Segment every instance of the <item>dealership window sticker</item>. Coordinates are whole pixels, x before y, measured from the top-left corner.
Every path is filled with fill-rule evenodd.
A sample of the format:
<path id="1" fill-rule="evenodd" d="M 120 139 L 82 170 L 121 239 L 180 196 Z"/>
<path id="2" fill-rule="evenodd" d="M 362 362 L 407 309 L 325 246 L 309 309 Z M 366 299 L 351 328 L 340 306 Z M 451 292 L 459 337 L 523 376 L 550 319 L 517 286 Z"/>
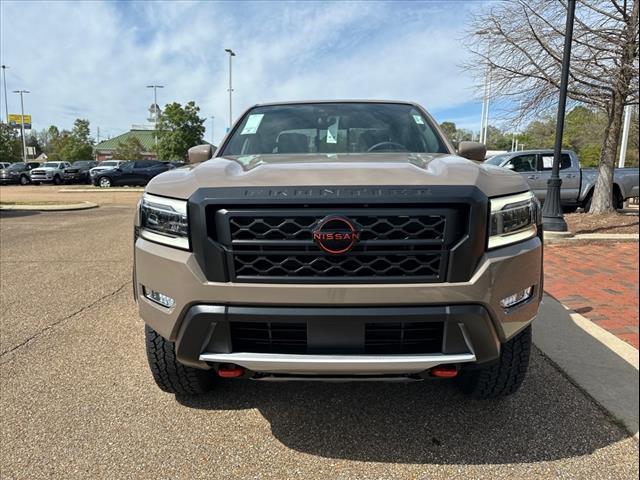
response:
<path id="1" fill-rule="evenodd" d="M 248 116 L 249 117 L 241 133 L 241 135 L 255 134 L 265 114 L 253 114 Z"/>

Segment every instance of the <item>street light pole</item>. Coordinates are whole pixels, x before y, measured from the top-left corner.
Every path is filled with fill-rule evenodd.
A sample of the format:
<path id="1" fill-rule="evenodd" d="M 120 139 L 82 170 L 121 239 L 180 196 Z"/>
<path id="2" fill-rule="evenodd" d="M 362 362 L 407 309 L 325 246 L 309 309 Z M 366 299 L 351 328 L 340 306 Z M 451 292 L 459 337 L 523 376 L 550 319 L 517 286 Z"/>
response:
<path id="1" fill-rule="evenodd" d="M 232 125 L 233 120 L 232 109 L 232 94 L 233 90 L 232 85 L 232 57 L 236 56 L 235 52 L 230 49 L 224 49 L 229 55 L 229 85 L 228 89 L 229 95 L 229 132 Z"/>
<path id="2" fill-rule="evenodd" d="M 10 67 L 5 65 L 1 65 L 2 70 L 3 82 L 4 93 L 5 107 L 5 119 L 7 124 L 9 123 L 8 104 L 8 100 L 6 82 L 6 69 Z"/>
<path id="3" fill-rule="evenodd" d="M 154 92 L 154 135 L 156 150 L 157 148 L 158 141 L 157 136 L 157 127 L 159 112 L 159 107 L 157 103 L 157 89 L 165 87 L 162 85 L 153 85 L 147 85 L 147 88 L 153 88 Z M 156 156 L 158 152 L 156 151 Z"/>
<path id="4" fill-rule="evenodd" d="M 24 111 L 23 94 L 31 92 L 25 90 L 17 90 L 12 92 L 20 95 L 21 109 L 21 131 L 23 150 L 23 160 L 26 164 L 27 161 L 26 142 L 24 123 Z"/>
<path id="5" fill-rule="evenodd" d="M 630 124 L 631 120 L 632 106 L 628 104 L 625 108 L 625 113 L 623 126 L 623 130 L 621 142 L 620 154 L 618 168 L 624 168 L 625 164 L 626 156 L 626 152 L 628 143 Z"/>
<path id="6" fill-rule="evenodd" d="M 559 171 L 564 125 L 569 72 L 574 18 L 575 12 L 575 0 L 568 0 L 567 7 L 567 13 L 561 79 L 557 117 L 553 164 L 551 176 L 547 184 L 547 193 L 542 211 L 543 223 L 543 227 L 544 231 L 566 232 L 568 228 L 563 216 L 561 202 L 561 188 L 562 180 L 559 175 Z"/>
<path id="7" fill-rule="evenodd" d="M 211 144 L 214 145 L 214 124 L 215 116 L 212 116 L 210 117 L 211 121 Z"/>

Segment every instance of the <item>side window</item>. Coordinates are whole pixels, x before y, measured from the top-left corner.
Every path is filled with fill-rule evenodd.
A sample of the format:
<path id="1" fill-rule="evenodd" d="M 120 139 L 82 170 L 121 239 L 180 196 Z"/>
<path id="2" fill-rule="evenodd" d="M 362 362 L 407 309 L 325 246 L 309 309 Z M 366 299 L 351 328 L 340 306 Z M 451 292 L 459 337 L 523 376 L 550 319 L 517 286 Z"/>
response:
<path id="1" fill-rule="evenodd" d="M 131 173 L 133 170 L 134 166 L 134 162 L 128 162 L 120 165 L 120 169 L 124 172 L 127 173 Z"/>
<path id="2" fill-rule="evenodd" d="M 504 165 L 506 167 L 510 165 L 512 170 L 516 172 L 536 172 L 536 154 L 530 154 L 528 155 L 523 155 L 517 156 L 513 158 Z"/>
<path id="3" fill-rule="evenodd" d="M 151 162 L 145 161 L 136 161 L 134 167 L 139 169 L 142 168 L 147 168 L 151 166 L 151 165 L 148 164 Z"/>
<path id="4" fill-rule="evenodd" d="M 553 154 L 546 154 L 541 156 L 541 170 L 548 171 L 552 170 L 553 162 Z M 560 161 L 560 170 L 571 168 L 572 164 L 570 154 L 561 154 Z"/>

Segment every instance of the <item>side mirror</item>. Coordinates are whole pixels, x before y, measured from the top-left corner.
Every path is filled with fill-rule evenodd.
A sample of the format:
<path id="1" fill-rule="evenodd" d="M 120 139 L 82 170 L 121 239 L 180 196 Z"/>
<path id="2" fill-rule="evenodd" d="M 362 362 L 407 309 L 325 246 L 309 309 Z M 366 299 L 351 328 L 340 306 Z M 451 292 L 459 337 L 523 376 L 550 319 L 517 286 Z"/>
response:
<path id="1" fill-rule="evenodd" d="M 502 167 L 510 170 L 514 170 L 515 168 L 515 166 L 511 163 L 507 164 L 506 164 Z"/>
<path id="2" fill-rule="evenodd" d="M 467 141 L 463 141 L 459 143 L 458 151 L 458 155 L 467 159 L 475 161 L 483 162 L 486 157 L 486 146 L 482 143 Z"/>
<path id="3" fill-rule="evenodd" d="M 188 151 L 188 164 L 200 163 L 212 158 L 215 150 L 213 146 L 209 144 L 204 144 L 191 147 Z"/>

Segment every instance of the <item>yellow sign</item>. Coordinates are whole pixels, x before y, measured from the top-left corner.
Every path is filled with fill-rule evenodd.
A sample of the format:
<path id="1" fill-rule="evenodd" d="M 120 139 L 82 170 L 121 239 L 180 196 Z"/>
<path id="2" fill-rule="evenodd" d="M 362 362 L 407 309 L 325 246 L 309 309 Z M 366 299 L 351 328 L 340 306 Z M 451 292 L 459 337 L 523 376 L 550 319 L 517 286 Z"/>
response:
<path id="1" fill-rule="evenodd" d="M 19 114 L 9 114 L 9 126 L 16 128 L 20 128 L 22 121 L 22 116 Z M 31 115 L 24 115 L 24 129 L 31 129 Z"/>

